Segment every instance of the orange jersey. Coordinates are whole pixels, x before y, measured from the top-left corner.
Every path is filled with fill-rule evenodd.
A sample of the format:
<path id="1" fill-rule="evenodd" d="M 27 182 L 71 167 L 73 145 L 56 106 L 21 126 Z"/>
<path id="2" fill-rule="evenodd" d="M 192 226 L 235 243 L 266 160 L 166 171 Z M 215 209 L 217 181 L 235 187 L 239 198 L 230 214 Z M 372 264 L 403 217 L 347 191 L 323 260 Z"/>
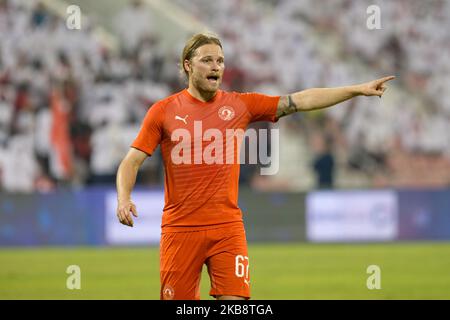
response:
<path id="1" fill-rule="evenodd" d="M 242 213 L 238 206 L 239 164 L 237 160 L 239 149 L 236 139 L 230 144 L 230 133 L 246 130 L 249 123 L 257 121 L 276 121 L 276 113 L 279 96 L 269 96 L 253 93 L 242 93 L 218 91 L 214 98 L 206 103 L 194 98 L 186 89 L 156 103 L 148 110 L 139 133 L 132 146 L 150 155 L 160 143 L 165 172 L 165 201 L 162 220 L 162 232 L 170 232 L 203 230 L 216 227 L 222 224 L 242 221 Z"/>

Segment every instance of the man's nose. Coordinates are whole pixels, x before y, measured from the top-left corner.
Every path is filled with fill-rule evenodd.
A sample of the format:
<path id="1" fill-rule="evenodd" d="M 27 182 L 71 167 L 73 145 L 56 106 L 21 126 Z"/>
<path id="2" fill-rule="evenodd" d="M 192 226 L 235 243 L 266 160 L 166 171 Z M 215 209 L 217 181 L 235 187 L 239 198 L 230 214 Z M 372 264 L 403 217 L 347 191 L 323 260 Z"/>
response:
<path id="1" fill-rule="evenodd" d="M 220 64 L 218 62 L 214 62 L 212 66 L 212 70 L 215 71 L 219 71 L 220 69 Z"/>

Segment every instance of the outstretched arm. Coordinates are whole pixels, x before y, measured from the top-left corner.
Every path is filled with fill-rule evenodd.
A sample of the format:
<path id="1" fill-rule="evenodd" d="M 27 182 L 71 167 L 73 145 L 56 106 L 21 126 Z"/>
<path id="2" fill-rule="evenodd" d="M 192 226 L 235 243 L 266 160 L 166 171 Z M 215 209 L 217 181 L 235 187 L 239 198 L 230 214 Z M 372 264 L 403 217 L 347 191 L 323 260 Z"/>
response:
<path id="1" fill-rule="evenodd" d="M 360 95 L 369 96 L 377 96 L 381 97 L 387 88 L 384 83 L 395 78 L 394 76 L 390 76 L 357 85 L 333 88 L 313 88 L 294 93 L 280 98 L 276 115 L 277 119 L 286 115 L 299 111 L 307 111 L 320 109 L 329 107 Z"/>
<path id="2" fill-rule="evenodd" d="M 125 225 L 132 227 L 133 223 L 132 214 L 136 217 L 138 216 L 135 206 L 131 199 L 131 192 L 135 184 L 138 171 L 143 162 L 147 158 L 147 154 L 135 148 L 131 148 L 121 163 L 117 172 L 116 183 L 118 199 L 117 216 L 120 222 Z"/>

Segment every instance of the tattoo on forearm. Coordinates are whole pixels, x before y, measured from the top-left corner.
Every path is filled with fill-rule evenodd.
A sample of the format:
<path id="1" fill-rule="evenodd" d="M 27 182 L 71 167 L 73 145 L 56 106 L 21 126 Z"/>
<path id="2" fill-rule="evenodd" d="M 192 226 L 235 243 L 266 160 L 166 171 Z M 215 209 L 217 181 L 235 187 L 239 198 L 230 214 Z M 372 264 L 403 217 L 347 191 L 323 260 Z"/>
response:
<path id="1" fill-rule="evenodd" d="M 279 118 L 288 115 L 297 111 L 297 106 L 293 100 L 291 95 L 287 95 L 289 96 L 284 96 L 280 98 L 278 105 L 276 116 Z"/>

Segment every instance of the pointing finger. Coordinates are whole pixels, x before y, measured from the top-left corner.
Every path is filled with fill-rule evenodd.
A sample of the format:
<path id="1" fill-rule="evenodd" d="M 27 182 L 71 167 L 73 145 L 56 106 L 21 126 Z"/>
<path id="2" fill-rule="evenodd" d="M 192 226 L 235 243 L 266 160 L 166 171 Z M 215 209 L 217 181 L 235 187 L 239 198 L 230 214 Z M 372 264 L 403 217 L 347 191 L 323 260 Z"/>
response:
<path id="1" fill-rule="evenodd" d="M 389 77 L 385 77 L 378 80 L 379 83 L 382 83 L 395 79 L 395 76 L 387 76 Z"/>

